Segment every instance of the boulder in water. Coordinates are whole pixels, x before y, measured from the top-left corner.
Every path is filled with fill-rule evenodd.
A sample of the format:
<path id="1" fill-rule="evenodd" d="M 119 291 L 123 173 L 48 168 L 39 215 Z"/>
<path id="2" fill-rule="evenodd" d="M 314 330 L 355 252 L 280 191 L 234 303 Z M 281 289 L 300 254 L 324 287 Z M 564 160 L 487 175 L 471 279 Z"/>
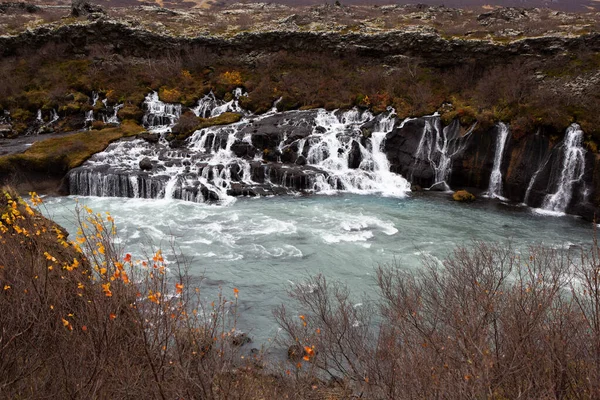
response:
<path id="1" fill-rule="evenodd" d="M 454 201 L 463 202 L 472 202 L 475 200 L 475 196 L 469 192 L 465 190 L 459 190 L 454 193 L 452 197 Z"/>
<path id="2" fill-rule="evenodd" d="M 302 155 L 301 155 L 296 159 L 295 163 L 296 165 L 303 166 L 307 164 L 307 162 L 306 158 Z"/>
<path id="3" fill-rule="evenodd" d="M 434 184 L 428 189 L 431 191 L 440 191 L 445 192 L 451 190 L 446 182 L 438 182 Z"/>
<path id="4" fill-rule="evenodd" d="M 290 163 L 294 162 L 295 159 L 297 159 L 297 155 L 295 151 L 290 147 L 287 147 L 283 149 L 281 156 L 281 162 L 286 163 Z"/>
<path id="5" fill-rule="evenodd" d="M 148 157 L 144 157 L 139 163 L 139 166 L 142 171 L 149 171 L 153 169 L 153 166 L 151 161 Z"/>

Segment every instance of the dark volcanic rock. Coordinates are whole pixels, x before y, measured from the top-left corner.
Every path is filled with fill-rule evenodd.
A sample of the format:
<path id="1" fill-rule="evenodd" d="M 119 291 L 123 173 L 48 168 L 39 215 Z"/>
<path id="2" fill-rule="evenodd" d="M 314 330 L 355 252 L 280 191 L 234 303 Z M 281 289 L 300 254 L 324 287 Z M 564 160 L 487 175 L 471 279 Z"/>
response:
<path id="1" fill-rule="evenodd" d="M 86 0 L 72 0 L 71 9 L 71 16 L 75 17 L 86 16 L 93 14 L 105 14 L 104 10 L 101 6 L 92 3 Z"/>
<path id="2" fill-rule="evenodd" d="M 249 143 L 238 140 L 231 145 L 231 150 L 237 157 L 244 158 L 254 158 L 256 153 L 256 149 Z"/>
<path id="3" fill-rule="evenodd" d="M 355 169 L 359 167 L 362 160 L 362 156 L 359 143 L 354 140 L 353 140 L 348 158 L 348 167 L 351 168 Z"/>
<path id="4" fill-rule="evenodd" d="M 148 171 L 152 170 L 153 166 L 151 161 L 148 157 L 144 157 L 139 163 L 139 166 L 142 171 Z"/>
<path id="5" fill-rule="evenodd" d="M 154 134 L 146 132 L 147 133 L 142 133 L 138 135 L 138 138 L 145 140 L 146 142 L 155 144 L 159 142 L 159 138 L 160 138 L 158 134 Z"/>
<path id="6" fill-rule="evenodd" d="M 249 53 L 266 54 L 282 51 L 313 51 L 317 49 L 322 52 L 343 53 L 356 52 L 358 56 L 372 57 L 378 60 L 402 57 L 418 58 L 428 65 L 442 67 L 460 65 L 476 56 L 490 64 L 496 62 L 507 62 L 521 56 L 533 57 L 575 54 L 581 50 L 592 52 L 600 50 L 600 34 L 596 33 L 577 37 L 569 37 L 560 35 L 528 38 L 506 43 L 498 43 L 487 40 L 446 39 L 434 32 L 390 31 L 375 34 L 297 31 L 244 32 L 229 38 L 214 36 L 200 36 L 192 39 L 161 34 L 130 27 L 125 24 L 103 18 L 86 24 L 77 23 L 55 27 L 42 27 L 13 36 L 0 37 L 0 56 L 17 55 L 20 49 L 34 50 L 52 42 L 65 44 L 67 53 L 78 54 L 88 46 L 95 44 L 108 45 L 119 50 L 120 55 L 145 57 L 149 54 L 163 54 L 168 51 L 190 51 L 200 48 L 211 51 L 238 54 L 242 57 Z"/>
<path id="7" fill-rule="evenodd" d="M 425 121 L 424 117 L 405 122 L 402 127 L 396 126 L 386 137 L 384 146 L 384 150 L 390 163 L 390 167 L 392 171 L 400 174 L 413 183 L 425 187 L 430 187 L 433 183 L 434 174 L 430 164 L 416 159 L 415 155 L 422 137 Z"/>

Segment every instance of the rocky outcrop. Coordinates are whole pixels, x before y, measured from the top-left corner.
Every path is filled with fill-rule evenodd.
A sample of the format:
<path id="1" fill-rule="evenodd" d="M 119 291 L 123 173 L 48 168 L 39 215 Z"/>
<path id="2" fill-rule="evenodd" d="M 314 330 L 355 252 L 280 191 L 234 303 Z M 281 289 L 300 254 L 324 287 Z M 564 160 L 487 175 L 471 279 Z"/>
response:
<path id="1" fill-rule="evenodd" d="M 287 31 L 243 32 L 231 37 L 212 35 L 192 37 L 174 36 L 156 33 L 105 18 L 90 22 L 80 22 L 56 27 L 48 26 L 30 30 L 18 35 L 0 37 L 0 54 L 4 57 L 18 54 L 23 49 L 30 50 L 40 48 L 48 43 L 60 43 L 66 46 L 66 51 L 75 54 L 85 52 L 87 46 L 94 44 L 110 46 L 121 55 L 146 57 L 150 54 L 162 54 L 168 51 L 184 52 L 199 48 L 221 53 L 226 51 L 244 57 L 248 54 L 267 54 L 284 50 L 291 51 L 330 52 L 341 54 L 354 54 L 392 61 L 398 57 L 410 57 L 420 59 L 426 64 L 436 66 L 458 65 L 475 57 L 483 59 L 490 63 L 506 61 L 518 56 L 539 57 L 566 55 L 580 51 L 600 51 L 600 34 L 595 33 L 574 37 L 560 35 L 528 38 L 505 43 L 499 43 L 487 40 L 447 39 L 434 32 L 420 32 L 393 30 L 370 34 L 356 33 Z"/>

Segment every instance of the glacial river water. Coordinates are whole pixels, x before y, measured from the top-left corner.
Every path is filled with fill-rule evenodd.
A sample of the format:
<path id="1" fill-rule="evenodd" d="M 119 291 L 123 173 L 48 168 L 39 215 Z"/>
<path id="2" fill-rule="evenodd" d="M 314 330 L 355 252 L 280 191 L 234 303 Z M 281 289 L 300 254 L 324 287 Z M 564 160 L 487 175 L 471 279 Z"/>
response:
<path id="1" fill-rule="evenodd" d="M 374 267 L 395 261 L 404 268 L 419 268 L 422 256 L 426 254 L 443 259 L 458 245 L 467 245 L 474 239 L 499 242 L 510 240 L 519 248 L 535 243 L 543 243 L 550 246 L 588 246 L 592 241 L 592 224 L 570 216 L 556 217 L 538 214 L 526 207 L 506 205 L 495 201 L 478 201 L 472 204 L 450 202 L 448 194 L 416 194 L 403 198 L 341 194 L 329 196 L 241 198 L 226 207 L 173 200 L 79 197 L 79 202 L 87 205 L 97 212 L 109 211 L 116 220 L 119 237 L 127 252 L 140 255 L 149 242 L 165 249 L 167 261 L 173 259 L 168 253 L 169 244 L 173 239 L 184 255 L 191 259 L 191 273 L 205 277 L 202 289 L 207 300 L 212 300 L 221 286 L 225 294 L 231 294 L 234 287 L 239 289 L 240 311 L 239 328 L 251 332 L 255 345 L 263 344 L 278 332 L 272 314 L 273 308 L 282 303 L 292 304 L 286 292 L 311 274 L 324 273 L 327 278 L 344 282 L 358 298 L 365 294 L 376 297 Z M 46 198 L 46 205 L 49 216 L 73 233 L 76 197 Z"/>

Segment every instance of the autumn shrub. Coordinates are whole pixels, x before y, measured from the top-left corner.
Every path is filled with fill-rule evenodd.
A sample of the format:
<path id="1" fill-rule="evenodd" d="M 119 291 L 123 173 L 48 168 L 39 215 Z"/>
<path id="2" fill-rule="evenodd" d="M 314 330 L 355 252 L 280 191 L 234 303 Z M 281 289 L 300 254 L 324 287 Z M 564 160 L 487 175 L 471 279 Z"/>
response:
<path id="1" fill-rule="evenodd" d="M 442 262 L 433 257 L 426 257 L 421 270 L 406 270 L 396 264 L 377 269 L 378 298 L 354 299 L 342 284 L 328 282 L 322 275 L 312 278 L 291 292 L 301 309 L 297 312 L 283 305 L 274 313 L 286 336 L 290 349 L 299 349 L 302 360 L 296 365 L 298 375 L 330 377 L 357 397 L 389 399 L 438 398 L 454 399 L 477 398 L 509 399 L 516 398 L 568 398 L 597 399 L 600 395 L 600 285 L 599 248 L 596 241 L 589 251 L 574 252 L 535 246 L 519 253 L 512 247 L 475 242 L 472 248 L 459 248 Z"/>
<path id="2" fill-rule="evenodd" d="M 29 203 L 23 201 L 9 189 L 3 189 L 0 210 L 0 390 L 5 398 L 188 398 L 209 399 L 246 398 L 260 394 L 264 387 L 278 388 L 274 383 L 260 383 L 253 375 L 261 363 L 257 355 L 240 359 L 236 330 L 237 288 L 227 299 L 223 293 L 212 302 L 201 301 L 199 282 L 187 276 L 183 259 L 177 258 L 167 265 L 161 250 L 152 250 L 149 256 L 137 260 L 117 245 L 115 220 L 107 213 L 99 214 L 82 205 L 76 208 L 77 234 L 71 241 L 64 229 L 42 216 L 34 207 L 44 205 L 39 197 L 33 193 Z"/>

